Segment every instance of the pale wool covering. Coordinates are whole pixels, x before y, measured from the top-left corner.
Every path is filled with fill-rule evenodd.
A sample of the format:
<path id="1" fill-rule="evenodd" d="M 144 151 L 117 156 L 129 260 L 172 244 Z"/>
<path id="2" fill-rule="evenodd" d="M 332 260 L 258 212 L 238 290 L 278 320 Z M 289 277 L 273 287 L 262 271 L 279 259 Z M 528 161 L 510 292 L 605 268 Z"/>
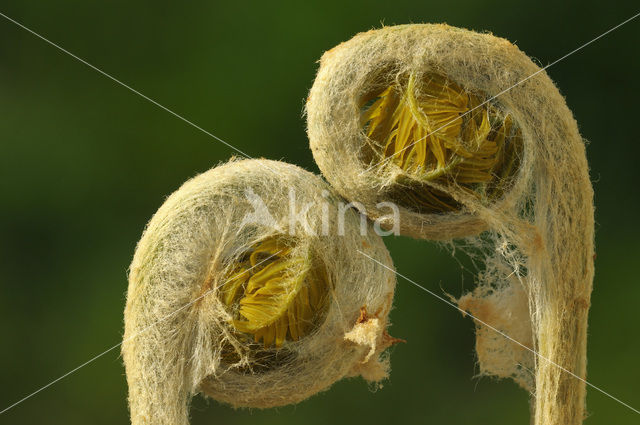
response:
<path id="1" fill-rule="evenodd" d="M 584 379 L 586 375 L 586 331 L 593 275 L 593 196 L 583 142 L 574 119 L 563 98 L 548 76 L 522 52 L 507 40 L 445 25 L 420 24 L 387 27 L 362 33 L 323 54 L 306 106 L 310 144 L 317 164 L 331 185 L 346 199 L 359 202 L 370 217 L 399 227 L 402 234 L 420 238 L 445 241 L 481 257 L 485 265 L 477 277 L 478 289 L 459 300 L 459 305 L 490 325 L 539 353 L 539 357 L 477 322 L 477 350 L 481 374 L 513 378 L 532 393 L 533 422 L 538 425 L 573 425 L 581 423 L 585 414 L 585 383 L 561 369 L 558 365 Z M 523 145 L 517 173 L 500 199 L 488 201 L 455 184 L 427 183 L 450 196 L 463 206 L 458 212 L 422 214 L 401 206 L 399 223 L 393 223 L 388 209 L 376 205 L 387 200 L 389 191 L 413 177 L 397 166 L 376 167 L 376 160 L 363 156 L 363 147 L 370 143 L 361 123 L 362 97 L 374 82 L 387 81 L 390 85 L 404 75 L 443 75 L 469 92 L 486 99 L 499 95 L 491 104 L 510 115 L 522 133 Z"/>
<path id="2" fill-rule="evenodd" d="M 190 397 L 200 392 L 231 405 L 263 408 L 296 403 L 328 387 L 345 376 L 361 375 L 376 382 L 388 376 L 388 358 L 380 353 L 393 342 L 386 332 L 396 279 L 392 272 L 358 253 L 362 251 L 388 267 L 394 267 L 381 239 L 367 222 L 366 235 L 360 235 L 361 216 L 352 209 L 344 210 L 344 235 L 338 234 L 340 199 L 321 178 L 292 165 L 268 160 L 244 160 L 229 162 L 192 178 L 169 197 L 150 221 L 137 247 L 130 270 L 125 319 L 125 332 L 122 350 L 129 387 L 129 402 L 132 424 L 188 425 Z M 270 366 L 252 364 L 249 349 L 231 326 L 231 314 L 221 301 L 219 291 L 235 262 L 249 246 L 274 234 L 283 234 L 296 241 L 295 250 L 323 267 L 329 284 L 326 312 L 313 332 L 295 341 L 286 341 L 282 348 L 288 354 Z M 247 192 L 259 196 L 274 222 L 244 221 L 248 214 L 256 213 Z M 290 188 L 295 189 L 295 215 L 309 203 L 314 205 L 306 211 L 305 220 L 290 220 Z M 361 320 L 363 308 L 372 314 L 366 321 Z M 329 234 L 323 234 L 323 223 L 328 224 Z M 361 326 L 367 326 L 366 334 L 358 334 Z"/>

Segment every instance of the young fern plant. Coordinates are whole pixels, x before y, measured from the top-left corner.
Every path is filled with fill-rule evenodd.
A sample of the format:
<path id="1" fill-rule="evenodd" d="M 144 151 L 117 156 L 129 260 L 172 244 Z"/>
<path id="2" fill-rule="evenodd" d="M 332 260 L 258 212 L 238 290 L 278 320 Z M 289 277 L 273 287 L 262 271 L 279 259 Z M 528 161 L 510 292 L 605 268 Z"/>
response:
<path id="1" fill-rule="evenodd" d="M 572 115 L 550 78 L 513 44 L 501 38 L 443 25 L 418 24 L 386 27 L 362 33 L 324 53 L 306 107 L 309 140 L 314 157 L 325 178 L 346 199 L 359 203 L 371 218 L 408 236 L 440 241 L 482 257 L 475 290 L 459 299 L 459 306 L 477 317 L 476 348 L 481 374 L 512 378 L 531 392 L 535 425 L 578 425 L 584 419 L 587 319 L 593 275 L 593 199 L 584 144 Z M 397 204 L 400 214 L 389 214 L 385 201 Z M 495 330 L 518 341 L 514 343 Z"/>
<path id="2" fill-rule="evenodd" d="M 122 350 L 129 388 L 129 402 L 132 424 L 188 425 L 189 401 L 198 392 L 233 406 L 263 408 L 296 403 L 328 387 L 343 377 L 360 375 L 374 383 L 387 377 L 388 359 L 380 354 L 395 341 L 386 332 L 395 284 L 392 261 L 380 237 L 369 227 L 361 235 L 362 217 L 352 209 L 339 209 L 340 199 L 321 178 L 292 165 L 270 160 L 234 160 L 190 179 L 171 195 L 153 217 L 137 246 L 130 270 Z M 377 259 L 378 264 L 358 254 L 358 249 Z"/>

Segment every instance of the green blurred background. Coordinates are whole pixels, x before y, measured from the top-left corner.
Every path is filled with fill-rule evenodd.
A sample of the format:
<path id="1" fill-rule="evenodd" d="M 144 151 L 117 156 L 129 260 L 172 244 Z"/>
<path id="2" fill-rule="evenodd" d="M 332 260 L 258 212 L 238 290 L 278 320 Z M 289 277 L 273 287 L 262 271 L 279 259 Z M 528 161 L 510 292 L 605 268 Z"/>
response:
<path id="1" fill-rule="evenodd" d="M 144 225 L 166 197 L 186 179 L 232 156 L 232 150 L 0 17 L 0 307 L 0 410 L 120 341 L 128 264 Z M 234 3 L 215 2 L 25 0 L 2 2 L 1 11 L 251 155 L 280 159 L 317 171 L 306 140 L 302 108 L 322 52 L 360 32 L 386 23 L 443 22 L 507 37 L 544 66 L 638 12 L 636 2 L 510 2 L 504 1 L 418 2 L 414 0 Z M 589 381 L 636 407 L 640 407 L 638 316 L 638 213 L 639 207 L 638 120 L 640 22 L 639 18 L 549 69 L 578 121 L 586 139 L 596 196 L 597 240 L 596 278 L 590 322 Z M 194 400 L 191 424 L 314 424 L 341 423 L 528 424 L 528 395 L 510 382 L 475 378 L 473 323 L 451 307 L 399 279 L 391 333 L 409 341 L 392 349 L 392 376 L 376 393 L 361 379 L 346 380 L 296 406 L 263 411 L 235 410 L 199 397 Z M 127 424 L 125 372 L 117 349 L 109 353 L 0 416 L 2 424 Z M 432 290 L 459 294 L 473 283 L 447 251 L 427 242 L 391 237 L 385 239 L 399 271 Z M 639 423 L 639 415 L 592 389 L 588 395 L 589 425 Z"/>

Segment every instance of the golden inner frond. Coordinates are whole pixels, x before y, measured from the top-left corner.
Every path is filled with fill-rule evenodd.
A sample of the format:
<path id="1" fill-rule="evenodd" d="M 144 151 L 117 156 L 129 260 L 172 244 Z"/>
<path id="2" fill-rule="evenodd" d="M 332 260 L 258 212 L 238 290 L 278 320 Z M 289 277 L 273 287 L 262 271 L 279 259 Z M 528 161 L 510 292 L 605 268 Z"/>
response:
<path id="1" fill-rule="evenodd" d="M 312 331 L 324 309 L 327 298 L 327 282 L 324 274 L 314 267 L 310 259 L 292 256 L 292 246 L 276 238 L 270 238 L 255 246 L 236 264 L 235 268 L 221 289 L 220 300 L 233 311 L 234 318 L 232 324 L 237 332 L 252 336 L 255 343 L 262 342 L 265 349 L 272 347 L 280 348 L 286 340 L 296 341 Z"/>
<path id="2" fill-rule="evenodd" d="M 436 182 L 445 185 L 454 183 L 477 196 L 492 200 L 502 196 L 518 167 L 522 146 L 522 136 L 520 130 L 513 123 L 510 115 L 504 113 L 489 102 L 484 104 L 478 96 L 467 91 L 442 75 L 430 74 L 419 79 L 412 74 L 386 87 L 382 87 L 363 96 L 361 103 L 362 110 L 361 123 L 370 142 L 372 164 L 378 167 L 398 166 L 410 177 L 400 181 L 401 185 L 390 194 L 399 204 L 421 212 L 445 212 L 459 209 L 460 205 L 448 195 L 429 186 L 425 182 Z"/>

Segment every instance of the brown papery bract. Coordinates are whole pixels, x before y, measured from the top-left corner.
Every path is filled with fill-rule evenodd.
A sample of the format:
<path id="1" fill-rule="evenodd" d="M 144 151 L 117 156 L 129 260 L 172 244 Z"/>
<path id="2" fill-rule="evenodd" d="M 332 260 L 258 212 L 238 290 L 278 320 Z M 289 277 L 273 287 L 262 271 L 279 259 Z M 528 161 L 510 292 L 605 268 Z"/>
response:
<path id="1" fill-rule="evenodd" d="M 360 203 L 372 219 L 412 237 L 441 241 L 480 258 L 476 289 L 459 300 L 459 305 L 479 319 L 519 342 L 520 346 L 477 321 L 477 352 L 481 374 L 509 377 L 531 391 L 534 421 L 536 425 L 577 425 L 584 417 L 585 383 L 565 371 L 586 378 L 586 329 L 593 275 L 593 197 L 584 145 L 573 117 L 550 77 L 513 44 L 498 37 L 443 25 L 418 24 L 387 27 L 360 34 L 325 53 L 306 105 L 310 144 L 316 162 L 329 183 L 346 199 Z M 400 208 L 398 223 L 381 203 L 392 201 Z"/>

